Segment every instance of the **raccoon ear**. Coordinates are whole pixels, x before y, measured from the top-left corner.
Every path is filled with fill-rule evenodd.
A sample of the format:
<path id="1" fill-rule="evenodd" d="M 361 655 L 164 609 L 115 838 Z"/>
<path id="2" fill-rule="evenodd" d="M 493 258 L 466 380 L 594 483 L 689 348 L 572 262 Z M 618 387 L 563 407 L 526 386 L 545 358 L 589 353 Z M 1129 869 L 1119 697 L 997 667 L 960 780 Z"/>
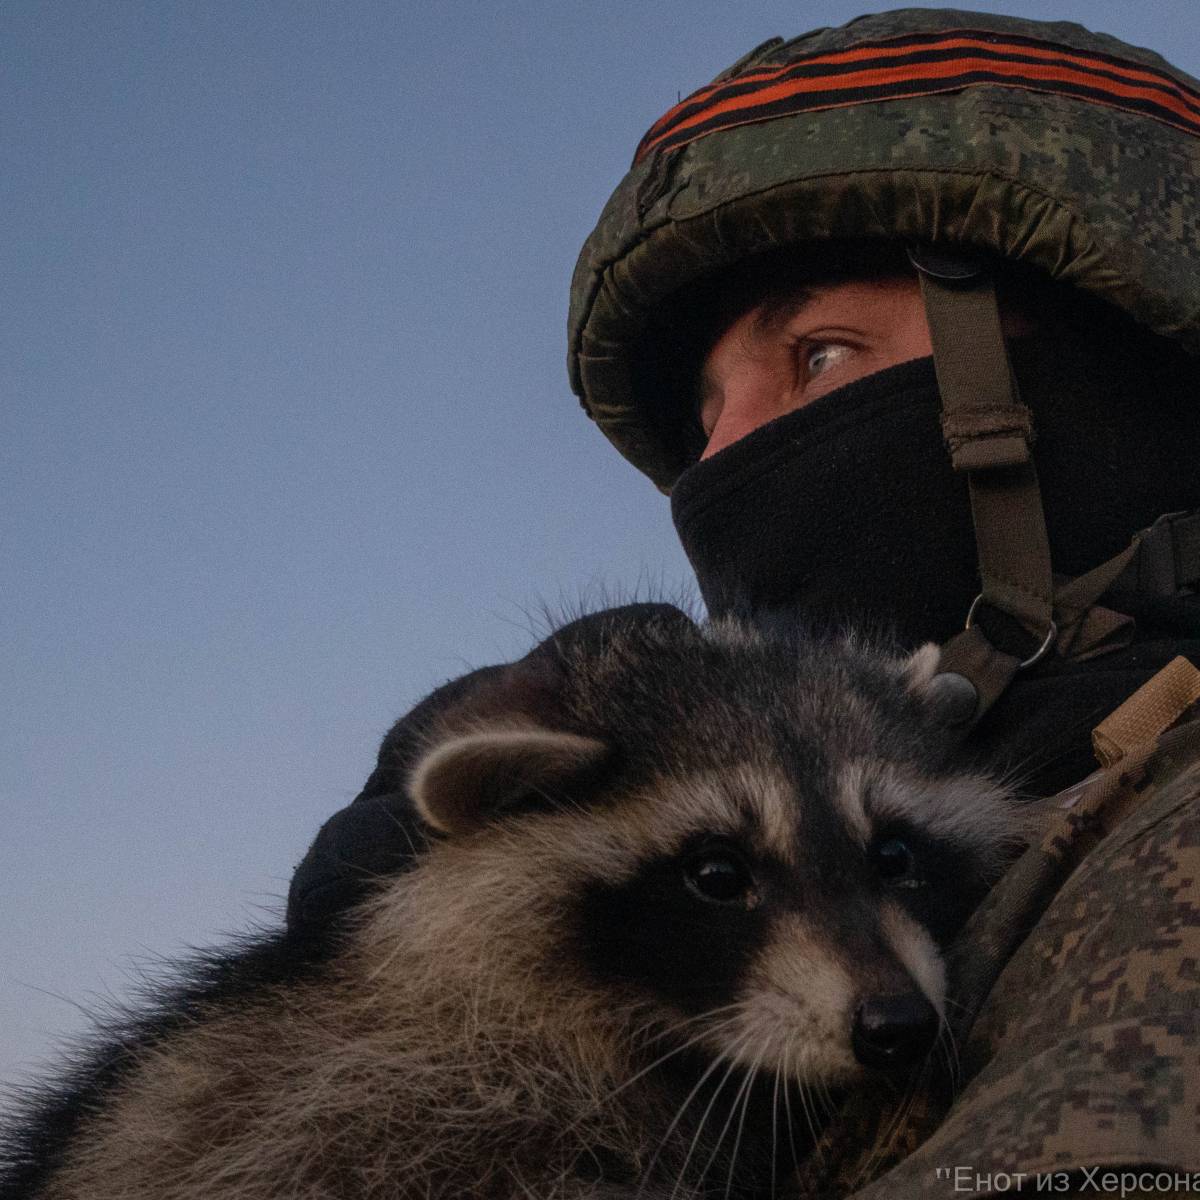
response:
<path id="1" fill-rule="evenodd" d="M 926 694 L 932 681 L 938 672 L 941 654 L 940 648 L 937 643 L 929 642 L 916 649 L 907 659 L 901 660 L 901 670 L 908 690 L 917 695 L 922 696 Z"/>
<path id="2" fill-rule="evenodd" d="M 554 795 L 599 766 L 608 753 L 608 746 L 595 739 L 534 727 L 489 730 L 451 736 L 420 757 L 410 777 L 409 792 L 420 815 L 436 830 L 452 835 L 468 833 L 527 802 L 553 801 Z"/>

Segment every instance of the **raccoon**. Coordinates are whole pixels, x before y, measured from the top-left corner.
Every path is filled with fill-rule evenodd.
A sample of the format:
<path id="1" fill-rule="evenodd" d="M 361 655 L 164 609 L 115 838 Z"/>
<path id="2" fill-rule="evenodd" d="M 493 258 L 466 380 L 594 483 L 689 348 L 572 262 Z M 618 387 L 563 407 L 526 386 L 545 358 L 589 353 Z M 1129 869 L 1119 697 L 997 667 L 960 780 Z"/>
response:
<path id="1" fill-rule="evenodd" d="M 778 642 L 732 622 L 699 627 L 673 608 L 640 606 L 579 620 L 515 664 L 486 674 L 430 722 L 408 776 L 410 798 L 431 833 L 408 871 L 379 881 L 328 952 L 314 957 L 284 934 L 219 958 L 48 1094 L 14 1126 L 0 1195 L 11 1200 L 359 1200 L 697 1200 L 781 1195 L 787 1169 L 807 1151 L 832 1092 L 886 1085 L 932 1053 L 947 998 L 942 949 L 998 872 L 1018 828 L 1013 797 L 988 776 L 961 770 L 927 699 L 937 650 L 900 659 L 848 642 Z"/>

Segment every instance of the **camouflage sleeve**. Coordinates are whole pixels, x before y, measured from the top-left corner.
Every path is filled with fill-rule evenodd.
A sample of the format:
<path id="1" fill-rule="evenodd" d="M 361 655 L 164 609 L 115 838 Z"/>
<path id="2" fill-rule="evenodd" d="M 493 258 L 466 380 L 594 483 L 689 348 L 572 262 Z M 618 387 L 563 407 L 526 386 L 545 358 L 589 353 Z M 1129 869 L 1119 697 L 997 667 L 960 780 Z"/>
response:
<path id="1" fill-rule="evenodd" d="M 1040 843 L 1023 856 L 976 914 L 961 944 L 958 966 L 964 1009 L 950 1020 L 957 1027 L 959 1078 L 925 1080 L 921 1091 L 884 1105 L 867 1097 L 839 1115 L 825 1136 L 825 1166 L 810 1167 L 800 1189 L 807 1196 L 854 1196 L 855 1200 L 998 1195 L 1018 1191 L 1051 1195 L 1200 1195 L 1200 804 L 1200 720 L 1166 733 L 1156 747 L 1097 774 L 1065 796 Z"/>

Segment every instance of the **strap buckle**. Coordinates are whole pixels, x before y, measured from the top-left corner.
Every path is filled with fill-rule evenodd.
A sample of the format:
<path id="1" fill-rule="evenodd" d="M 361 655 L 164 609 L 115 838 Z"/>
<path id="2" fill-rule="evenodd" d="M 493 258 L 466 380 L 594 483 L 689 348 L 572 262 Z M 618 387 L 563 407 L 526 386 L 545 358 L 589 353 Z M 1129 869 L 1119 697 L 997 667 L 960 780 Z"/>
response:
<path id="1" fill-rule="evenodd" d="M 1016 670 L 1023 670 L 1031 667 L 1043 659 L 1047 654 L 1059 636 L 1056 621 L 1050 619 L 1048 629 L 1044 639 L 1033 655 L 1017 664 Z M 964 628 L 969 631 L 973 626 L 975 614 L 980 603 L 984 601 L 984 595 L 981 591 L 974 599 L 969 609 Z"/>

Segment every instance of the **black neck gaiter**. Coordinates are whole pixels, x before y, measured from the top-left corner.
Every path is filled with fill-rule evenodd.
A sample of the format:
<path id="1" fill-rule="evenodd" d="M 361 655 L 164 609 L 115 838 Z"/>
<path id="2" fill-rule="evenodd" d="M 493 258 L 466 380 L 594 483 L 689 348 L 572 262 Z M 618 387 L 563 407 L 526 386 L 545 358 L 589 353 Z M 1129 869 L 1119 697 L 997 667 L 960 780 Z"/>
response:
<path id="1" fill-rule="evenodd" d="M 974 547 L 965 482 L 953 475 L 939 433 L 939 402 L 931 359 L 922 359 L 868 377 L 763 426 L 684 473 L 672 494 L 673 518 L 710 613 L 758 617 L 777 609 L 800 609 L 813 624 L 893 626 L 903 643 L 916 643 L 956 624 L 974 595 Z"/>
<path id="2" fill-rule="evenodd" d="M 928 640 L 942 642 L 960 629 L 980 583 L 966 481 L 952 470 L 940 432 L 940 403 L 931 359 L 920 359 L 865 378 L 763 426 L 682 474 L 671 497 L 675 524 L 711 615 L 731 613 L 763 621 L 783 613 L 817 631 L 854 627 L 915 647 Z M 1127 547 L 1132 535 L 1166 512 L 1200 506 L 1200 372 L 1195 361 L 1141 335 L 1119 339 L 1098 334 L 1086 342 L 1037 335 L 1014 340 L 1009 350 L 1022 398 L 1032 410 L 1036 435 L 1034 448 L 1055 572 L 1075 577 Z M 977 733 L 1004 728 L 1009 742 L 1035 744 L 1046 732 L 1028 728 L 1014 687 Z M 1070 697 L 1076 724 L 1104 715 L 1141 682 L 1121 676 L 1101 695 Z M 1045 680 L 1073 666 L 1052 661 L 1032 675 Z M 1160 657 L 1131 650 L 1143 675 Z M 1118 663 L 1102 658 L 1093 672 L 1098 678 Z"/>
<path id="3" fill-rule="evenodd" d="M 959 629 L 980 585 L 966 479 L 953 471 L 940 432 L 940 403 L 931 359 L 919 359 L 867 377 L 761 427 L 683 474 L 671 496 L 674 521 L 710 612 L 754 617 L 778 609 L 799 610 L 815 627 L 857 626 L 894 634 L 903 646 L 944 640 Z M 1173 360 L 1152 370 L 1137 347 L 1064 346 L 1061 341 L 1031 337 L 1013 341 L 1011 355 L 1022 398 L 1034 412 L 1035 451 L 1055 572 L 1074 577 L 1122 551 L 1134 533 L 1164 512 L 1200 506 L 1200 398 L 1196 366 Z"/>

